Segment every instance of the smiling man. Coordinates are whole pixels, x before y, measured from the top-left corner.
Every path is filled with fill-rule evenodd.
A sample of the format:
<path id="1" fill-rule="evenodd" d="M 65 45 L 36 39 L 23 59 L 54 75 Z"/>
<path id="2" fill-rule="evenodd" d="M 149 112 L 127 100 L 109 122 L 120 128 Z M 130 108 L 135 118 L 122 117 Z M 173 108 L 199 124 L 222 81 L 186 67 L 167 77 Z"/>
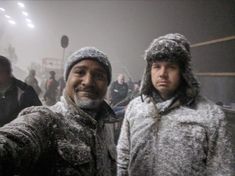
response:
<path id="1" fill-rule="evenodd" d="M 130 102 L 126 111 L 117 148 L 118 154 L 118 176 L 180 176 L 232 176 L 233 172 L 231 163 L 233 154 L 231 148 L 230 136 L 226 128 L 227 124 L 224 114 L 219 107 L 199 94 L 199 84 L 192 73 L 191 66 L 191 56 L 189 43 L 183 35 L 179 34 L 168 34 L 154 40 L 146 51 L 145 60 L 147 61 L 147 65 L 142 82 L 141 95 Z"/>
<path id="2" fill-rule="evenodd" d="M 97 49 L 92 47 L 85 47 L 72 54 L 68 59 L 65 68 L 64 76 L 66 81 L 66 86 L 61 100 L 49 109 L 45 107 L 37 107 L 29 108 L 21 112 L 17 119 L 0 129 L 0 174 L 5 176 L 17 174 L 21 176 L 102 176 L 111 176 L 115 174 L 116 162 L 116 152 L 111 129 L 108 124 L 115 121 L 114 113 L 104 100 L 107 88 L 111 80 L 111 66 L 106 55 Z"/>

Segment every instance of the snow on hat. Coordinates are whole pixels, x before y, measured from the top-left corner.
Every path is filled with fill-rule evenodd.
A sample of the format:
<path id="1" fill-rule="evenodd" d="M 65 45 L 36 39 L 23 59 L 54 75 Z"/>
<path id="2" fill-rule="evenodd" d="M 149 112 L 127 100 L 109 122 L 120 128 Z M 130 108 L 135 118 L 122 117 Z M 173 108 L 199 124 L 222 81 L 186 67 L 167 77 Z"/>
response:
<path id="1" fill-rule="evenodd" d="M 184 99 L 185 102 L 196 97 L 199 93 L 199 84 L 194 75 L 192 71 L 191 64 L 191 59 L 190 44 L 186 37 L 178 33 L 172 33 L 161 36 L 153 40 L 149 47 L 145 52 L 145 58 L 143 58 L 147 61 L 147 65 L 143 76 L 141 89 L 141 93 L 147 95 L 151 94 L 153 86 L 152 86 L 150 73 L 151 67 L 151 63 L 155 61 L 164 61 L 176 63 L 179 65 L 181 72 L 182 77 L 184 80 L 186 84 L 184 95 L 185 95 Z"/>
<path id="2" fill-rule="evenodd" d="M 162 36 L 154 40 L 153 41 L 148 48 L 145 53 L 145 59 L 149 62 L 156 60 L 161 61 L 166 61 L 171 62 L 178 63 L 182 70 L 186 68 L 191 60 L 190 45 L 188 41 L 183 35 L 177 33 L 175 34 L 168 34 L 164 36 Z"/>
<path id="3" fill-rule="evenodd" d="M 106 54 L 105 54 L 101 51 L 94 47 L 84 47 L 79 50 L 73 53 L 67 60 L 66 65 L 65 63 L 64 76 L 66 82 L 68 78 L 68 76 L 73 66 L 77 63 L 85 59 L 90 59 L 94 60 L 98 62 L 103 66 L 107 73 L 108 80 L 108 84 L 110 84 L 112 76 L 112 70 L 111 65 Z"/>

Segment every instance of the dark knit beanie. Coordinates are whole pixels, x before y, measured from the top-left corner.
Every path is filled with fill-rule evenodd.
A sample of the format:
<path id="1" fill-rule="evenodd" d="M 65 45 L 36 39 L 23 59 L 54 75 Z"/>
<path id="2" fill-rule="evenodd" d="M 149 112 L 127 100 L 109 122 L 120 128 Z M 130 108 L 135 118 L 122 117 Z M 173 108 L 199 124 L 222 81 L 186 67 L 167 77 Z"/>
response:
<path id="1" fill-rule="evenodd" d="M 84 47 L 79 50 L 73 53 L 67 60 L 67 61 L 65 65 L 64 74 L 64 78 L 66 82 L 68 78 L 68 76 L 73 66 L 79 62 L 85 59 L 91 59 L 96 61 L 102 65 L 106 71 L 107 72 L 108 84 L 110 84 L 112 76 L 112 70 L 111 65 L 106 54 L 105 54 L 101 51 L 94 47 Z"/>

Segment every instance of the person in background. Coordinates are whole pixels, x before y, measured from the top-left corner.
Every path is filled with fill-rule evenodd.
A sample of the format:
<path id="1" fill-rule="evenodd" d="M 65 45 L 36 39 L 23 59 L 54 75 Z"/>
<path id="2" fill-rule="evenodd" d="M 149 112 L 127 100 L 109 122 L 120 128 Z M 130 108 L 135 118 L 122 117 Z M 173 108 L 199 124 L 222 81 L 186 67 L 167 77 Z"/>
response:
<path id="1" fill-rule="evenodd" d="M 115 141 L 116 145 L 120 134 L 120 132 L 122 123 L 126 109 L 127 106 L 130 101 L 139 95 L 139 83 L 137 82 L 135 83 L 133 83 L 133 90 L 130 92 L 128 94 L 123 100 L 113 106 L 112 108 L 114 111 L 116 115 L 119 120 L 120 121 L 116 122 L 113 128 L 114 128 Z"/>
<path id="2" fill-rule="evenodd" d="M 111 86 L 110 84 L 109 92 L 109 96 L 110 104 L 113 106 L 122 100 L 127 96 L 128 92 L 128 86 L 126 82 L 125 81 L 125 76 L 123 74 L 119 74 L 116 81 L 112 82 Z"/>
<path id="3" fill-rule="evenodd" d="M 55 79 L 55 75 L 56 75 L 55 71 L 51 71 L 49 72 L 50 76 L 49 78 L 46 82 L 45 89 L 44 99 L 47 106 L 51 106 L 55 104 L 57 99 L 56 100 L 58 91 L 57 89 L 58 85 L 58 81 Z"/>
<path id="4" fill-rule="evenodd" d="M 12 69 L 10 61 L 5 57 L 0 55 L 0 126 L 2 126 L 16 118 L 16 117 L 20 111 L 27 107 L 34 106 L 38 106 L 42 104 L 33 88 L 25 83 L 15 78 L 12 74 Z"/>
<path id="5" fill-rule="evenodd" d="M 124 117 L 125 110 L 128 104 L 132 99 L 136 98 L 139 94 L 139 92 L 140 86 L 138 82 L 133 82 L 133 88 L 131 92 L 121 101 L 116 104 L 112 107 L 114 111 L 117 116 L 117 117 L 122 118 Z"/>
<path id="6" fill-rule="evenodd" d="M 187 39 L 183 35 L 175 33 L 162 36 L 154 40 L 146 51 L 145 56 L 147 63 L 146 69 L 143 77 L 140 95 L 129 103 L 123 122 L 117 148 L 118 156 L 118 176 L 135 176 L 139 175 L 152 176 L 232 176 L 234 173 L 232 168 L 233 154 L 231 144 L 231 136 L 225 115 L 221 108 L 201 95 L 198 81 L 194 77 L 191 67 L 191 58 L 190 45 Z"/>
<path id="7" fill-rule="evenodd" d="M 129 77 L 127 82 L 128 88 L 128 93 L 132 92 L 134 88 L 134 83 L 131 77 Z"/>
<path id="8" fill-rule="evenodd" d="M 112 71 L 110 63 L 106 54 L 93 47 L 84 47 L 72 54 L 67 60 L 64 73 L 66 84 L 65 90 L 60 101 L 53 106 L 44 106 L 28 108 L 21 112 L 19 116 L 13 121 L 0 129 L 0 175 L 8 176 L 16 174 L 22 176 L 113 176 L 116 172 L 116 150 L 110 125 L 117 120 L 110 106 L 104 100 L 105 95 L 112 76 Z"/>
<path id="9" fill-rule="evenodd" d="M 38 82 L 35 76 L 36 76 L 36 71 L 33 69 L 32 68 L 29 72 L 29 75 L 26 77 L 24 82 L 34 88 L 34 89 L 38 96 L 39 96 L 41 92 L 41 88 L 39 87 Z"/>
<path id="10" fill-rule="evenodd" d="M 59 90 L 57 91 L 59 91 L 58 96 L 58 100 L 63 94 L 63 93 L 65 86 L 65 81 L 63 76 L 59 78 L 61 79 L 58 80 L 58 86 Z"/>

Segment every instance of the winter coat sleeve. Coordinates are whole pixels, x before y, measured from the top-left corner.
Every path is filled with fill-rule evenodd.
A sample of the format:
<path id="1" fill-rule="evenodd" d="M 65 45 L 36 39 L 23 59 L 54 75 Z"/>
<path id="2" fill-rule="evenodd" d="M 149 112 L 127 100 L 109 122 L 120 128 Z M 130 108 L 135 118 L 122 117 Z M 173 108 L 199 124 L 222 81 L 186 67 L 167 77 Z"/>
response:
<path id="1" fill-rule="evenodd" d="M 51 144 L 51 139 L 53 135 L 49 129 L 51 129 L 52 124 L 51 120 L 52 112 L 46 108 L 40 107 L 33 107 L 23 110 L 15 120 L 8 124 L 0 128 L 0 175 L 8 176 L 13 173 L 23 173 L 32 169 L 37 161 L 40 157 L 42 153 L 46 151 L 47 147 L 48 149 Z"/>
<path id="2" fill-rule="evenodd" d="M 117 147 L 117 175 L 120 176 L 127 176 L 128 174 L 129 157 L 130 151 L 130 129 L 128 117 L 129 108 L 128 106 L 123 122 L 119 139 Z"/>
<path id="3" fill-rule="evenodd" d="M 212 113 L 213 117 L 213 119 L 218 119 L 212 127 L 212 130 L 210 131 L 209 138 L 209 144 L 208 142 L 209 147 L 208 149 L 207 166 L 208 176 L 231 176 L 235 173 L 232 166 L 234 157 L 233 156 L 231 140 L 231 136 L 228 124 L 224 114 L 221 110 L 217 110 Z"/>
<path id="4" fill-rule="evenodd" d="M 34 106 L 41 106 L 42 104 L 37 94 L 34 89 L 30 86 L 28 86 L 23 94 L 21 95 L 19 104 L 20 104 L 21 109 L 23 109 L 27 107 Z"/>

